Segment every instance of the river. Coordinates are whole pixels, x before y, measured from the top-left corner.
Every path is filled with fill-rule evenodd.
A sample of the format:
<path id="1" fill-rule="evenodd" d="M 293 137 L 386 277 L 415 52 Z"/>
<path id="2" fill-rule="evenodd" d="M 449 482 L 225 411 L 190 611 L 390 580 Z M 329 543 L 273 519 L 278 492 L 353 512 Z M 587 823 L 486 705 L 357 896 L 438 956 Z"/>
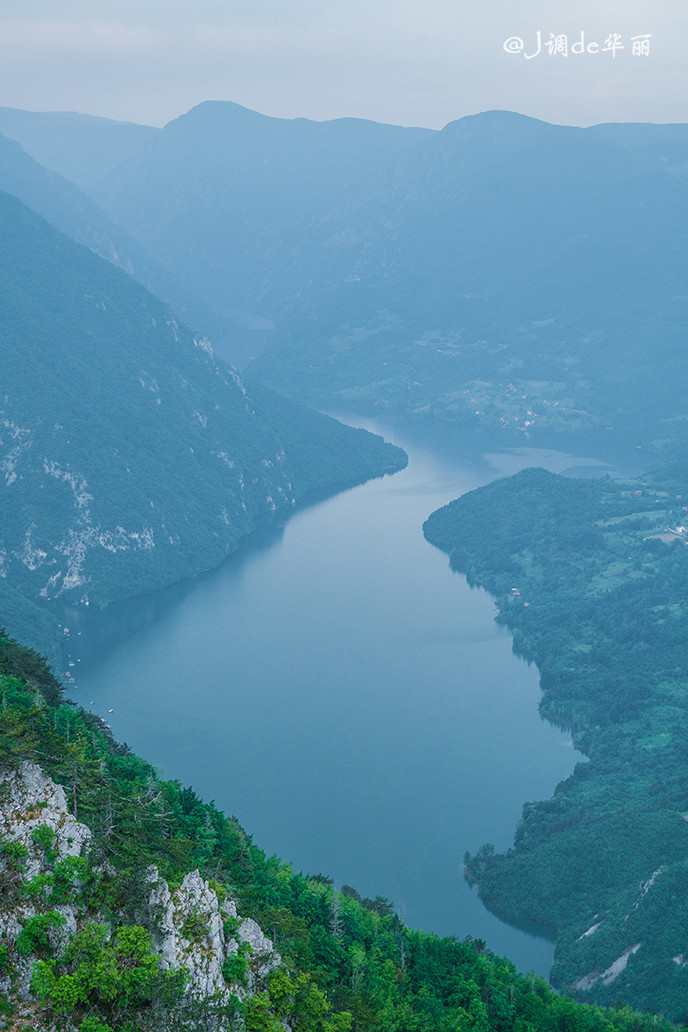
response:
<path id="1" fill-rule="evenodd" d="M 480 457 L 447 447 L 431 449 L 388 427 L 385 435 L 408 450 L 409 468 L 297 511 L 284 527 L 267 530 L 219 569 L 187 583 L 99 612 L 75 608 L 66 615 L 75 681 L 70 697 L 107 718 L 117 739 L 239 820 L 261 848 L 290 860 L 298 871 L 325 873 L 367 895 L 392 898 L 408 925 L 439 933 L 482 938 L 495 953 L 508 955 L 520 968 L 547 975 L 554 951 L 551 941 L 506 924 L 485 910 L 462 874 L 463 853 L 489 841 L 499 850 L 509 847 L 524 801 L 547 797 L 579 760 L 568 735 L 538 717 L 538 671 L 513 655 L 508 631 L 494 623 L 494 600 L 450 571 L 447 557 L 423 540 L 422 522 L 436 507 L 496 476 L 535 463 L 559 471 L 577 463 L 570 455 L 522 449 Z M 380 433 L 386 429 L 358 419 Z"/>

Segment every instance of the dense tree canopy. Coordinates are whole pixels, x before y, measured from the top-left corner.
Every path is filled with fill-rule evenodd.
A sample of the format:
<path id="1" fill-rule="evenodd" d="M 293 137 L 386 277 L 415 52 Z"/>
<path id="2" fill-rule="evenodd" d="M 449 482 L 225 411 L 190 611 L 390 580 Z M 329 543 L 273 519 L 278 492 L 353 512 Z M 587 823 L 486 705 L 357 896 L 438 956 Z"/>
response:
<path id="1" fill-rule="evenodd" d="M 548 801 L 525 804 L 513 849 L 502 856 L 479 852 L 467 862 L 486 902 L 505 914 L 555 927 L 558 941 L 553 977 L 581 997 L 611 1003 L 621 998 L 641 1007 L 653 1007 L 682 1020 L 688 1017 L 688 968 L 683 962 L 688 912 L 684 903 L 688 886 L 688 769 L 684 730 L 688 713 L 688 547 L 687 517 L 688 483 L 684 462 L 638 481 L 568 479 L 533 468 L 470 493 L 433 514 L 424 526 L 427 538 L 450 553 L 451 565 L 498 596 L 499 619 L 512 629 L 515 650 L 537 662 L 541 675 L 543 715 L 572 728 L 576 745 L 588 756 Z M 616 977 L 604 976 L 626 951 L 641 943 Z"/>
<path id="2" fill-rule="evenodd" d="M 81 893 L 100 917 L 82 928 L 59 957 L 51 957 L 40 921 L 23 931 L 27 955 L 35 957 L 34 992 L 53 1013 L 69 1014 L 83 1032 L 150 1027 L 174 1028 L 182 981 L 173 973 L 161 974 L 146 930 L 137 924 L 146 866 L 155 862 L 171 885 L 178 885 L 186 872 L 197 866 L 221 896 L 228 894 L 273 937 L 284 962 L 270 976 L 268 989 L 245 1000 L 226 1016 L 227 1028 L 243 1023 L 249 1032 L 278 1032 L 283 1021 L 304 1032 L 451 1032 L 465 1029 L 570 1032 L 640 1032 L 671 1027 L 653 1016 L 640 1016 L 621 1006 L 608 1011 L 582 1006 L 552 991 L 541 977 L 520 975 L 509 961 L 492 956 L 480 941 L 441 938 L 405 927 L 388 899 L 362 899 L 350 885 L 337 892 L 328 877 L 301 875 L 277 857 L 266 857 L 237 823 L 197 797 L 191 788 L 160 780 L 153 768 L 114 741 L 101 719 L 58 700 L 53 679 L 33 655 L 2 636 L 0 762 L 13 768 L 29 758 L 64 785 L 73 810 L 94 832 L 94 848 L 86 866 L 70 871 L 54 865 L 50 892 Z M 43 882 L 32 889 L 36 897 L 45 890 Z M 39 835 L 48 850 L 48 834 Z M 3 844 L 9 857 L 12 843 Z"/>

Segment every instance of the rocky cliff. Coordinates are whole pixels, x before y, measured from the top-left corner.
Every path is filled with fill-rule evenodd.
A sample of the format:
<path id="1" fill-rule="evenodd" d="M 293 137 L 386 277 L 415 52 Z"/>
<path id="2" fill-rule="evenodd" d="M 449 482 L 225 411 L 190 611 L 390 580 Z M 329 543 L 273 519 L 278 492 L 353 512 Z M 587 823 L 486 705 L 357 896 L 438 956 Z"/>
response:
<path id="1" fill-rule="evenodd" d="M 93 926 L 104 929 L 103 942 L 116 941 L 122 930 L 136 928 L 124 914 L 106 914 L 86 888 L 116 875 L 108 863 L 94 864 L 92 832 L 70 812 L 64 788 L 51 780 L 36 763 L 24 761 L 19 768 L 0 770 L 0 887 L 2 895 L 0 914 L 0 991 L 13 1005 L 17 1028 L 53 1028 L 61 1008 L 46 992 L 45 972 L 57 973 L 65 960 L 74 969 L 74 942 Z M 194 1028 L 221 1028 L 237 1025 L 236 1004 L 265 989 L 265 980 L 280 964 L 279 954 L 254 920 L 241 918 L 235 902 L 218 886 L 213 888 L 195 869 L 187 874 L 178 888 L 172 890 L 155 865 L 150 865 L 138 909 L 146 927 L 152 966 L 167 974 L 174 973 L 183 989 L 174 1014 L 154 1017 L 144 1011 L 139 1018 L 143 1027 L 171 1027 L 178 1019 Z M 74 981 L 79 971 L 67 972 Z"/>

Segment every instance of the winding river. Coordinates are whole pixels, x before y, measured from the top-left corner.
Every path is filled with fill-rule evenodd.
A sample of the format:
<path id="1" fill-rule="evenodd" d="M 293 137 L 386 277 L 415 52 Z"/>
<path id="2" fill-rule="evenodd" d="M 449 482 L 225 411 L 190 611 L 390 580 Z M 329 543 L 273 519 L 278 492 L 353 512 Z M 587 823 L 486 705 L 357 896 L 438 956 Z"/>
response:
<path id="1" fill-rule="evenodd" d="M 462 855 L 487 841 L 508 848 L 524 801 L 547 797 L 577 761 L 569 736 L 538 717 L 538 671 L 513 655 L 509 633 L 494 623 L 494 600 L 450 571 L 447 557 L 425 542 L 420 526 L 436 507 L 492 478 L 535 463 L 559 471 L 577 463 L 570 455 L 524 449 L 487 456 L 460 454 L 457 448 L 428 448 L 399 432 L 365 422 L 407 449 L 409 468 L 297 511 L 284 527 L 263 532 L 237 557 L 194 581 L 99 612 L 74 608 L 67 614 L 75 682 L 70 696 L 108 719 L 116 738 L 238 819 L 261 847 L 289 859 L 297 870 L 326 873 L 368 895 L 392 898 L 409 925 L 442 934 L 483 938 L 494 952 L 507 955 L 522 969 L 547 974 L 552 961 L 553 943 L 524 929 L 513 928 L 486 911 L 462 875 Z"/>

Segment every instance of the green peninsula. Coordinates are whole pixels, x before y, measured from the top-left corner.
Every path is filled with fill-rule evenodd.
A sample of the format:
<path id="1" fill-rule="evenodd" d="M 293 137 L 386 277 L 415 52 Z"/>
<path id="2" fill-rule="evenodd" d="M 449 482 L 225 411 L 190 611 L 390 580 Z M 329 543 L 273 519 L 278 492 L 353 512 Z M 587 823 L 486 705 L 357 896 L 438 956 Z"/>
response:
<path id="1" fill-rule="evenodd" d="M 554 928 L 558 937 L 552 979 L 579 998 L 610 1004 L 619 999 L 684 1020 L 688 1012 L 688 761 L 686 726 L 688 718 L 688 477 L 684 463 L 637 481 L 571 479 L 533 468 L 473 491 L 434 513 L 423 527 L 428 540 L 449 553 L 452 567 L 497 596 L 499 619 L 513 630 L 514 650 L 539 665 L 543 715 L 571 727 L 575 744 L 587 757 L 549 800 L 525 803 L 512 850 L 498 856 L 488 844 L 466 859 L 467 872 L 477 880 L 484 903 L 512 921 L 532 921 Z"/>

